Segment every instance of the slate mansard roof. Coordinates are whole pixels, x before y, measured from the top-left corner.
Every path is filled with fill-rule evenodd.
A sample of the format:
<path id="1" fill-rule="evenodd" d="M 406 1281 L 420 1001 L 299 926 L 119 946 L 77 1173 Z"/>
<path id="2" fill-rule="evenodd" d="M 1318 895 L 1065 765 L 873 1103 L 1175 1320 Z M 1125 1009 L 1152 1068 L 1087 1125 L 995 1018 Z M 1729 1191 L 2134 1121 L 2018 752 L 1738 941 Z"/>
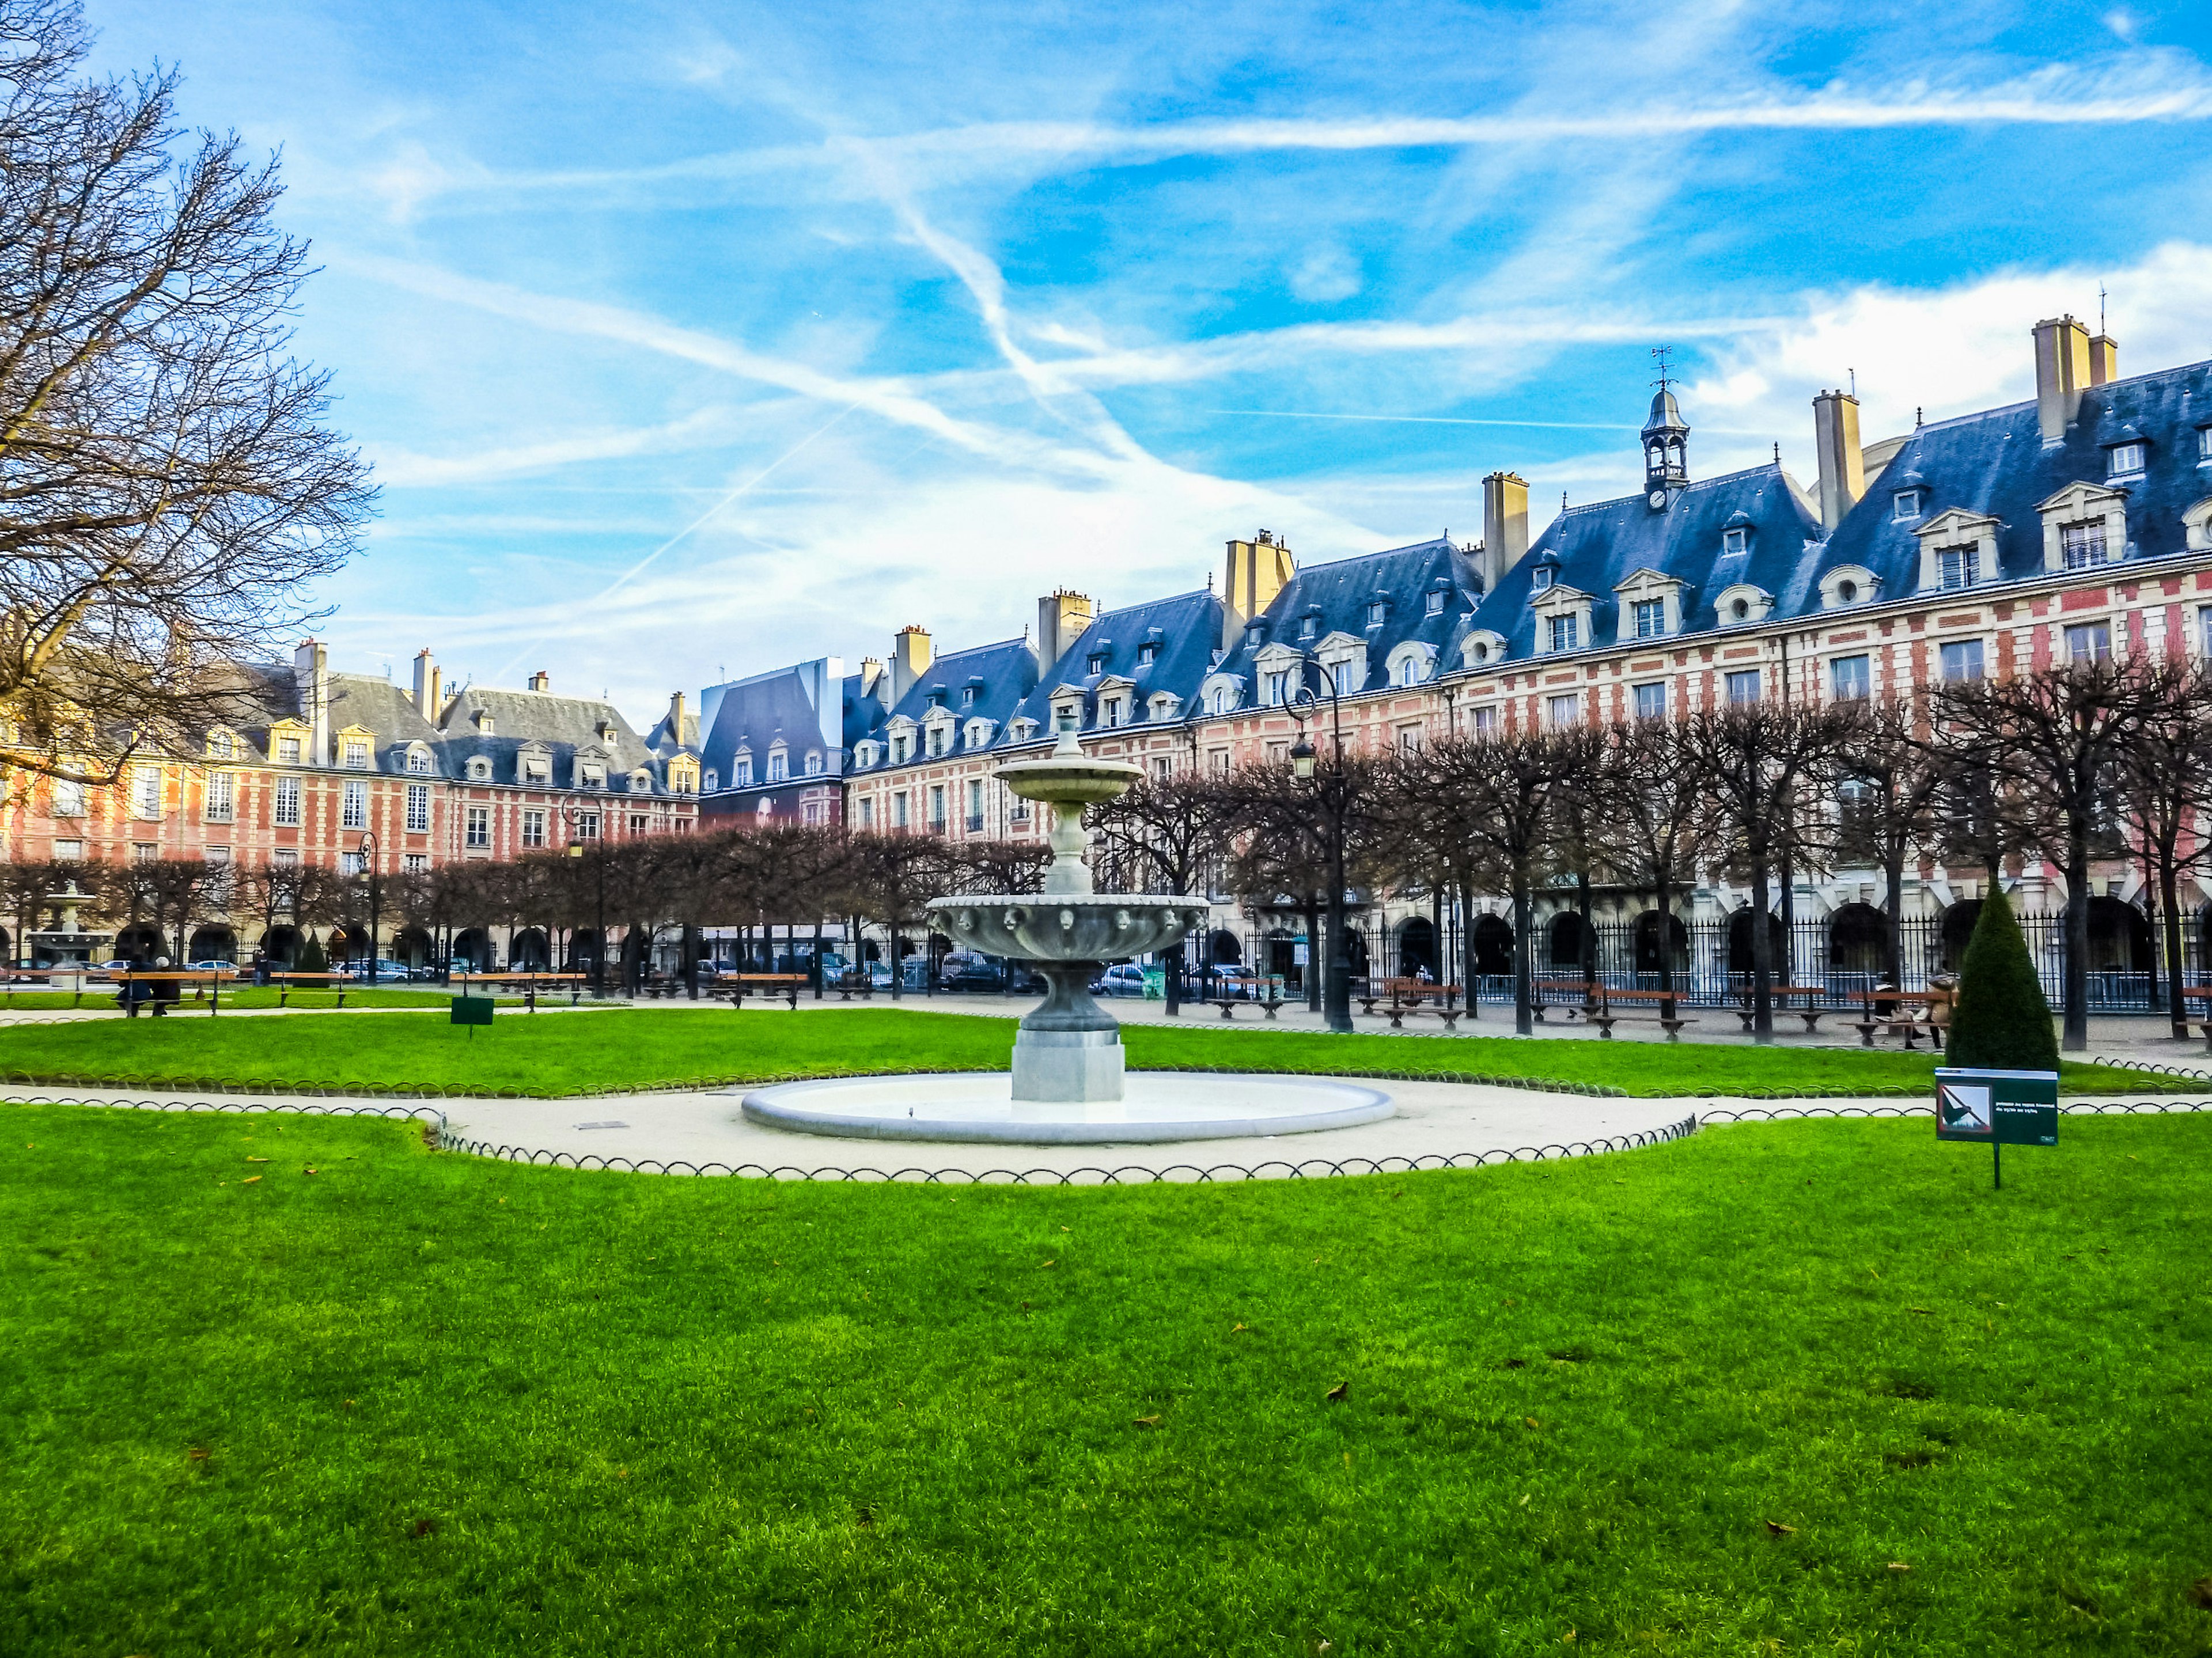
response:
<path id="1" fill-rule="evenodd" d="M 1745 583 L 1778 598 L 1806 587 L 1822 527 L 1782 466 L 1772 463 L 1686 484 L 1669 492 L 1666 507 L 1654 509 L 1642 494 L 1563 510 L 1478 606 L 1466 631 L 1491 633 L 1505 640 L 1504 654 L 1517 660 L 1537 653 L 1538 571 L 1551 571 L 1554 586 L 1575 589 L 1591 599 L 1589 635 L 1577 648 L 1601 648 L 1632 639 L 1632 623 L 1615 588 L 1641 569 L 1679 583 L 1680 634 L 1708 632 L 1726 624 L 1715 608 L 1723 592 Z M 1746 531 L 1741 554 L 1728 551 L 1729 529 Z"/>
<path id="2" fill-rule="evenodd" d="M 1860 566 L 1879 579 L 1878 598 L 1907 597 L 1919 588 L 1921 538 L 1914 532 L 1952 508 L 2001 521 L 1996 537 L 1999 572 L 1983 580 L 2019 580 L 2039 574 L 2045 568 L 2044 533 L 2039 506 L 2077 482 L 2124 491 L 2129 544 L 2124 562 L 2176 555 L 2185 550 L 2185 513 L 2212 496 L 2212 464 L 2206 460 L 2199 432 L 2212 423 L 2212 361 L 2114 381 L 2084 390 L 2075 420 L 2060 442 L 2047 446 L 2041 440 L 2037 403 L 2018 404 L 1923 426 L 1913 434 L 1832 536 L 1800 592 L 1791 594 L 1792 611 L 1820 609 L 1819 579 L 1842 567 Z M 2110 477 L 2111 446 L 2137 440 L 2148 448 L 2142 473 L 2115 479 Z M 1895 495 L 1916 486 L 1924 493 L 1917 519 L 1897 519 Z"/>
<path id="3" fill-rule="evenodd" d="M 1429 647 L 1435 667 L 1449 666 L 1448 653 L 1469 611 L 1480 603 L 1482 585 L 1469 555 L 1443 537 L 1409 545 L 1309 567 L 1295 574 L 1213 671 L 1238 683 L 1240 708 L 1255 701 L 1255 660 L 1262 651 L 1280 644 L 1309 656 L 1333 635 L 1342 634 L 1367 646 L 1364 683 L 1338 686 L 1340 695 L 1379 688 L 1388 683 L 1388 661 L 1401 645 L 1412 642 Z M 1431 593 L 1443 595 L 1439 606 L 1431 610 Z M 1377 601 L 1383 606 L 1380 620 L 1372 619 Z"/>
<path id="4" fill-rule="evenodd" d="M 1150 721 L 1152 699 L 1164 691 L 1176 698 L 1176 720 L 1194 711 L 1222 631 L 1222 602 L 1212 590 L 1202 590 L 1108 611 L 1095 617 L 1072 645 L 1041 677 L 1016 716 L 1035 721 L 1037 739 L 1053 733 L 1054 700 L 1073 689 L 1082 692 L 1080 725 L 1086 730 L 1099 725 L 1098 692 L 1108 681 L 1128 682 L 1133 687 L 1124 726 L 1140 726 Z"/>
<path id="5" fill-rule="evenodd" d="M 741 752 L 752 761 L 752 787 L 766 785 L 769 751 L 780 741 L 789 756 L 787 781 L 805 776 L 808 754 L 821 756 L 820 775 L 834 777 L 843 774 L 846 748 L 842 704 L 836 701 L 849 682 L 837 658 L 824 658 L 708 688 L 702 695 L 700 719 L 705 729 L 700 753 L 703 767 L 715 774 L 720 790 L 736 788 L 737 762 Z"/>
<path id="6" fill-rule="evenodd" d="M 988 720 L 992 730 L 981 748 L 996 747 L 1003 740 L 1006 726 L 1038 681 L 1036 659 L 1028 640 L 1015 639 L 951 653 L 935 659 L 894 705 L 886 709 L 875 697 L 858 697 L 847 726 L 855 741 L 884 742 L 893 726 L 904 722 L 921 729 L 940 708 L 953 721 L 949 743 L 940 756 L 929 756 L 917 742 L 915 758 L 955 757 L 970 752 L 968 736 L 971 720 Z"/>

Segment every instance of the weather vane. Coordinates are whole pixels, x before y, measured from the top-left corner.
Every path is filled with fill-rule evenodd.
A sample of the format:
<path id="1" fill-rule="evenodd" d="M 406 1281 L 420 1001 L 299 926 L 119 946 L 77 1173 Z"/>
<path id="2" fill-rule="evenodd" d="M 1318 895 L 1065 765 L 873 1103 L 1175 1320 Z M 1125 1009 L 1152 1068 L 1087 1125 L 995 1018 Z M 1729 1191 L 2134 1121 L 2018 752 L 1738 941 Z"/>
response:
<path id="1" fill-rule="evenodd" d="M 1658 370 L 1658 375 L 1653 384 L 1664 392 L 1671 385 L 1670 372 L 1671 346 L 1663 344 L 1651 348 L 1650 354 Z"/>

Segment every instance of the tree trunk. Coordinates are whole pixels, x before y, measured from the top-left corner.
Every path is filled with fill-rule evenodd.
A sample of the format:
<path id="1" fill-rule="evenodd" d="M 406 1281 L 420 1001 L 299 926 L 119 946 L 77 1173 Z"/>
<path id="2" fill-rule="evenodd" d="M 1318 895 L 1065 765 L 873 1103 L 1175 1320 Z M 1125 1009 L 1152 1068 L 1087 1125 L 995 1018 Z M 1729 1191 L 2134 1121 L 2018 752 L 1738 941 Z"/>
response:
<path id="1" fill-rule="evenodd" d="M 1752 862 L 1752 951 L 1753 969 L 1752 1007 L 1755 1042 L 1769 1046 L 1773 1041 L 1772 1008 L 1771 991 L 1772 957 L 1770 914 L 1771 891 L 1769 871 L 1764 856 L 1755 856 Z"/>
<path id="2" fill-rule="evenodd" d="M 1659 988 L 1663 996 L 1670 998 L 1674 988 L 1672 962 L 1672 933 L 1673 920 L 1671 904 L 1673 884 L 1668 875 L 1662 872 L 1656 881 L 1656 920 Z M 1662 1018 L 1676 1017 L 1676 1004 L 1670 999 L 1662 1000 L 1660 1005 Z"/>
<path id="3" fill-rule="evenodd" d="M 2064 917 L 2066 944 L 2063 967 L 2062 1050 L 2084 1053 L 2088 1046 L 2087 1023 L 2088 863 L 2087 835 L 2077 829 L 2069 836 L 2066 876 L 2069 891 Z"/>
<path id="4" fill-rule="evenodd" d="M 901 999 L 902 993 L 902 960 L 900 953 L 901 932 L 896 921 L 888 924 L 889 939 L 888 948 L 890 959 L 890 995 L 894 1001 Z"/>
<path id="5" fill-rule="evenodd" d="M 1590 882 L 1588 870 L 1585 866 L 1577 869 L 1576 878 L 1577 913 L 1579 920 L 1578 937 L 1578 952 L 1582 981 L 1587 987 L 1595 981 L 1595 939 L 1591 922 Z"/>
<path id="6" fill-rule="evenodd" d="M 1784 987 L 1796 983 L 1794 974 L 1794 890 L 1795 886 L 1794 859 L 1790 844 L 1785 841 L 1778 872 L 1778 905 L 1782 936 L 1782 957 L 1776 966 L 1778 982 Z"/>
<path id="7" fill-rule="evenodd" d="M 1479 1007 L 1477 961 L 1473 935 L 1473 894 L 1471 884 L 1462 880 L 1458 886 L 1458 907 L 1462 983 L 1464 993 L 1465 1017 L 1471 1021 L 1477 1017 Z"/>
<path id="8" fill-rule="evenodd" d="M 1164 988 L 1164 1011 L 1167 1017 L 1179 1017 L 1182 1005 L 1181 985 L 1182 963 L 1186 946 L 1182 939 L 1178 939 L 1159 952 L 1163 969 Z"/>
<path id="9" fill-rule="evenodd" d="M 1531 952 L 1528 939 L 1531 903 L 1528 878 L 1524 871 L 1516 871 L 1513 876 L 1514 932 L 1515 1026 L 1517 1035 L 1533 1035 Z"/>
<path id="10" fill-rule="evenodd" d="M 1905 848 L 1900 845 L 1893 846 L 1883 860 L 1886 893 L 1885 965 L 1887 981 L 1903 987 L 1901 924 L 1902 885 L 1904 876 Z"/>
<path id="11" fill-rule="evenodd" d="M 1318 895 L 1309 892 L 1307 896 L 1304 914 L 1308 946 L 1308 959 L 1304 968 L 1309 1011 L 1317 1015 L 1322 1011 L 1322 984 L 1325 968 L 1320 923 Z"/>
<path id="12" fill-rule="evenodd" d="M 812 957 L 813 999 L 819 1003 L 824 999 L 824 989 L 823 967 L 823 932 L 822 920 L 817 916 L 814 924 L 812 934 Z"/>
<path id="13" fill-rule="evenodd" d="M 2187 1004 L 2185 994 L 2186 984 L 2178 893 L 2178 882 L 2170 856 L 2161 860 L 2158 874 L 2161 918 L 2162 941 L 2166 959 L 2171 1031 L 2175 1039 L 2187 1038 Z"/>

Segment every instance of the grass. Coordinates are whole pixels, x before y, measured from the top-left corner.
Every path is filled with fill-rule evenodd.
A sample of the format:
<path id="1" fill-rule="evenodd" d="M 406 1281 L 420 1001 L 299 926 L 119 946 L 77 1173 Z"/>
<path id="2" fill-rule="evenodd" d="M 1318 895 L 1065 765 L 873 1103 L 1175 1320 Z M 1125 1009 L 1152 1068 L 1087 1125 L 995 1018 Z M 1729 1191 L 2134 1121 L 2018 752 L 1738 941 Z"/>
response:
<path id="1" fill-rule="evenodd" d="M 651 1087 L 917 1068 L 1004 1068 L 1012 1035 L 1011 1020 L 881 1009 L 830 1009 L 797 1018 L 765 1012 L 610 1009 L 536 1018 L 508 1017 L 471 1034 L 438 1016 L 321 1022 L 185 1018 L 21 1026 L 0 1031 L 0 1075 L 64 1084 L 212 1088 L 228 1085 L 563 1096 Z M 1932 1091 L 1933 1055 L 1896 1052 L 1492 1038 L 1418 1039 L 1132 1024 L 1123 1033 L 1130 1064 L 1137 1068 L 1183 1066 L 1257 1071 L 1455 1072 L 1599 1085 L 1650 1097 L 1821 1093 L 1924 1096 Z M 2066 1088 L 2088 1093 L 2185 1088 L 2174 1079 L 2099 1066 L 2068 1066 Z"/>
<path id="2" fill-rule="evenodd" d="M 409 1124 L 8 1107 L 0 1202 L 0 1650 L 29 1658 L 80 1654 L 1121 1654 L 2203 1655 L 2212 1616 L 2191 1600 L 2212 1556 L 2212 1314 L 2198 1240 L 2212 1200 L 2212 1117 L 2068 1119 L 2057 1151 L 2019 1151 L 1992 1193 L 1987 1158 L 1893 1120 L 1742 1126 L 1627 1156 L 1414 1177 L 1125 1189 L 814 1186 L 580 1174 L 431 1154 Z"/>

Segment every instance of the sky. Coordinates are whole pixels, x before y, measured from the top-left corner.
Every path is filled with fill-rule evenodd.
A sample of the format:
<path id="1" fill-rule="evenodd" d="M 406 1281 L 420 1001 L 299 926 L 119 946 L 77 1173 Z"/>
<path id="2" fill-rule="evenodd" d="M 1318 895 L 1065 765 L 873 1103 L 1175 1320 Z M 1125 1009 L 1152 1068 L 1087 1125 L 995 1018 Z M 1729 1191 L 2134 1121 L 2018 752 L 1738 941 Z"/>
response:
<path id="1" fill-rule="evenodd" d="M 335 421 L 375 465 L 382 502 L 359 556 L 314 594 L 335 667 L 404 677 L 426 646 L 453 679 L 611 695 L 641 724 L 672 693 L 821 655 L 884 656 L 900 626 L 929 628 L 940 650 L 1017 636 L 1056 586 L 1114 605 L 1203 586 L 1230 540 L 1268 527 L 1306 564 L 1480 528 L 1480 477 L 1504 467 L 1529 480 L 1533 517 L 1635 489 L 1656 346 L 1669 347 L 1698 477 L 1781 457 L 1809 487 L 1814 392 L 1855 386 L 1867 439 L 2034 394 L 2028 330 L 2043 315 L 2106 316 L 2124 374 L 2212 357 L 2212 5 L 2026 3 L 1395 4 L 720 4 L 572 0 L 86 0 L 103 72 L 178 66 L 183 118 L 283 154 L 282 226 L 313 243 L 295 347 L 332 374 Z"/>

